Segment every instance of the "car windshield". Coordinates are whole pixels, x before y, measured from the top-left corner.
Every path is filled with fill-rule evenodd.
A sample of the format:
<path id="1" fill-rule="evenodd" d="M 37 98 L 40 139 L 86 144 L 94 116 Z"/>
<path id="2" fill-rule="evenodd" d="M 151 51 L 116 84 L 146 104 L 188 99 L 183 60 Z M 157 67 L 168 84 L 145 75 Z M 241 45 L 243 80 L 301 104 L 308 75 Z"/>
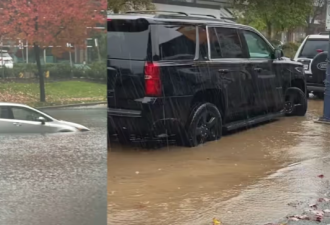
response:
<path id="1" fill-rule="evenodd" d="M 53 117 L 53 116 L 48 113 L 47 113 L 43 110 L 38 110 L 47 116 L 48 117 L 50 118 L 48 119 L 54 119 L 59 120 Z"/>
<path id="2" fill-rule="evenodd" d="M 300 53 L 299 57 L 304 57 L 312 59 L 321 51 L 326 51 L 328 48 L 328 44 L 329 40 L 327 39 L 308 39 L 302 49 Z"/>

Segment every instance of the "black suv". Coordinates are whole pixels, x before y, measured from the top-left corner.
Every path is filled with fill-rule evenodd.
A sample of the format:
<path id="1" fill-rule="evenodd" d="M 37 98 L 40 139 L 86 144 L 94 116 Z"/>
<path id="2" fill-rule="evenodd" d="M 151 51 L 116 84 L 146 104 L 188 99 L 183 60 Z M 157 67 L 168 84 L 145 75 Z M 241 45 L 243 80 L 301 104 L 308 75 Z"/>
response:
<path id="1" fill-rule="evenodd" d="M 133 12 L 124 14 L 108 16 L 108 58 L 107 62 L 108 90 L 108 108 L 109 122 L 108 127 L 109 135 L 117 135 L 120 141 L 125 141 L 133 137 L 165 137 L 172 136 L 177 139 L 178 143 L 188 146 L 195 146 L 205 142 L 220 139 L 224 130 L 231 130 L 244 127 L 271 120 L 283 115 L 304 116 L 307 110 L 306 89 L 306 82 L 302 64 L 283 57 L 282 51 L 274 49 L 270 43 L 255 29 L 229 21 L 203 16 L 188 15 L 184 13 L 147 14 L 148 12 Z"/>

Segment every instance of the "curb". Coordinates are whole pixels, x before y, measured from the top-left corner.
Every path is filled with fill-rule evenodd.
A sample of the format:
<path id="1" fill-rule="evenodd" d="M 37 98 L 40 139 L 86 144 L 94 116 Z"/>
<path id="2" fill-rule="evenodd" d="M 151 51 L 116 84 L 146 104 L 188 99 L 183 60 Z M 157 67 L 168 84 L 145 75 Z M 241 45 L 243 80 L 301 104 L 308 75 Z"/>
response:
<path id="1" fill-rule="evenodd" d="M 87 106 L 100 105 L 107 104 L 107 101 L 102 101 L 104 102 L 95 102 L 87 103 L 75 104 L 61 105 L 53 106 L 37 107 L 36 109 L 40 110 L 43 109 L 52 109 L 61 108 L 74 107 Z"/>
<path id="2" fill-rule="evenodd" d="M 321 124 L 330 125 L 330 122 L 326 121 L 323 121 L 317 120 L 313 122 L 316 123 Z"/>

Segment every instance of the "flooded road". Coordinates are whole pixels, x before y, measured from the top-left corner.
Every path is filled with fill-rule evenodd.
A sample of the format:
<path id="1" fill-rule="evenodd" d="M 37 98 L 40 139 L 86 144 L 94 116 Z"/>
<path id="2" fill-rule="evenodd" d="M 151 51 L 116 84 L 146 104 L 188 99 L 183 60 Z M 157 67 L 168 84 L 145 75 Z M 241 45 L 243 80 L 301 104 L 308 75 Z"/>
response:
<path id="1" fill-rule="evenodd" d="M 219 218 L 225 225 L 254 225 L 278 222 L 291 213 L 295 213 L 307 205 L 312 199 L 324 194 L 329 188 L 328 178 L 330 177 L 330 126 L 317 124 L 312 122 L 322 114 L 323 106 L 323 101 L 311 99 L 309 103 L 309 111 L 306 117 L 282 118 L 278 121 L 260 126 L 223 137 L 219 142 L 208 143 L 196 148 L 182 148 L 175 146 L 171 146 L 156 150 L 135 149 L 127 146 L 121 146 L 116 143 L 111 143 L 111 150 L 108 155 L 108 224 L 157 225 L 169 224 L 174 225 L 202 225 L 212 224 L 212 218 Z M 289 206 L 293 202 L 302 202 L 299 207 Z M 318 174 L 324 174 L 324 179 L 319 179 Z"/>
<path id="2" fill-rule="evenodd" d="M 43 110 L 56 118 L 70 121 L 82 124 L 90 128 L 91 132 L 59 134 L 15 136 L 0 136 L 0 224 L 9 225 L 91 225 L 106 225 L 106 181 L 107 177 L 106 164 L 106 106 L 91 107 L 74 108 Z"/>

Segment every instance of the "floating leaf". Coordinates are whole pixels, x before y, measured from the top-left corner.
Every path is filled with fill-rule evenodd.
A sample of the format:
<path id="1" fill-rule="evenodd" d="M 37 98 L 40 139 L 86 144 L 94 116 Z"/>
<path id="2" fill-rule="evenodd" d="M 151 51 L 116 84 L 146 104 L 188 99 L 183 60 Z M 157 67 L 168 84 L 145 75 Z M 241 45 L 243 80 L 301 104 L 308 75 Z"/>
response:
<path id="1" fill-rule="evenodd" d="M 222 225 L 221 221 L 215 218 L 213 218 L 213 225 Z"/>

